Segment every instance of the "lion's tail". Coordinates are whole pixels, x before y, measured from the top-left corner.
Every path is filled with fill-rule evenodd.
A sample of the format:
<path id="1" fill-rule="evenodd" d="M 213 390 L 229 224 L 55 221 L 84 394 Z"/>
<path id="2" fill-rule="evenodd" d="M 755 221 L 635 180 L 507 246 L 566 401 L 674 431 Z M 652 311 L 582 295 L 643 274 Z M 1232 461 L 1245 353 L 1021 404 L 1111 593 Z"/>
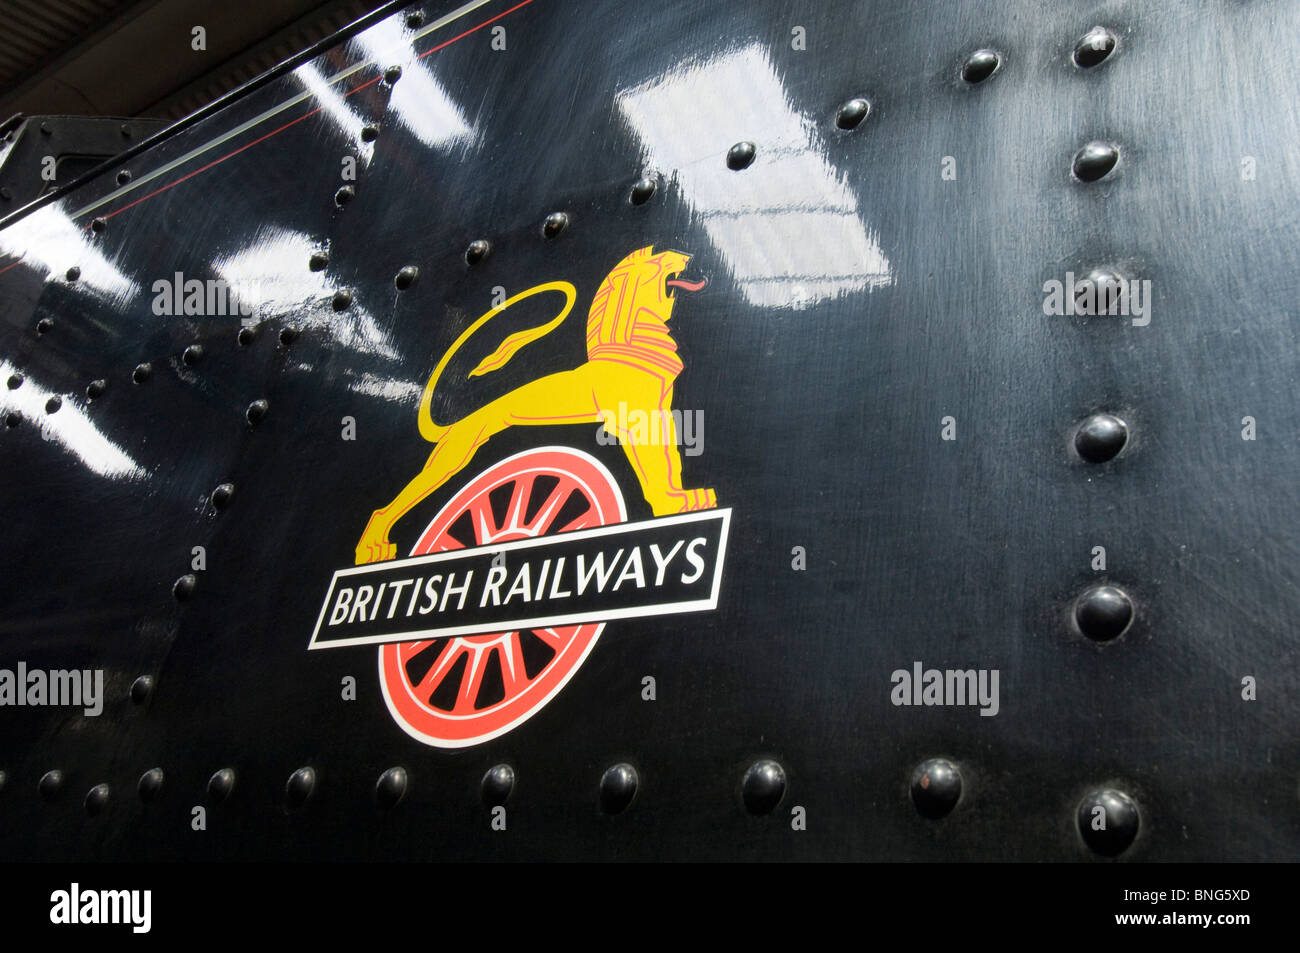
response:
<path id="1" fill-rule="evenodd" d="M 477 319 L 456 339 L 440 360 L 427 383 L 422 396 L 419 413 L 419 428 L 422 437 L 432 443 L 437 443 L 449 426 L 436 424 L 432 418 L 431 403 L 434 392 L 444 370 L 461 346 L 490 320 L 523 299 L 545 291 L 560 291 L 566 296 L 566 303 L 556 317 L 542 325 L 515 333 L 507 337 L 495 351 L 476 366 L 470 373 L 470 377 L 479 376 L 502 368 L 524 346 L 546 335 L 559 326 L 568 315 L 576 300 L 576 290 L 572 284 L 560 281 L 541 284 L 516 294 Z"/>

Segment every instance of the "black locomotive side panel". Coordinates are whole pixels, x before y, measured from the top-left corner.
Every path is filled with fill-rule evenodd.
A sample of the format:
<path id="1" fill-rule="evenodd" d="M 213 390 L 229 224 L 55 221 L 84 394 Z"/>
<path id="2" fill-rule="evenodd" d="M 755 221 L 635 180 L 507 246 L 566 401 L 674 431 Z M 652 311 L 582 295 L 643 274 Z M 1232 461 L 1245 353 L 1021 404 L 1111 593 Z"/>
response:
<path id="1" fill-rule="evenodd" d="M 384 859 L 1298 860 L 1297 644 L 1300 426 L 1295 413 L 1296 78 L 1289 47 L 1300 12 L 1282 3 L 1051 11 L 1038 2 L 966 3 L 938 18 L 923 3 L 574 4 L 479 0 L 402 9 L 0 228 L 0 856 L 11 860 Z M 1190 68 L 1210 49 L 1232 76 Z"/>

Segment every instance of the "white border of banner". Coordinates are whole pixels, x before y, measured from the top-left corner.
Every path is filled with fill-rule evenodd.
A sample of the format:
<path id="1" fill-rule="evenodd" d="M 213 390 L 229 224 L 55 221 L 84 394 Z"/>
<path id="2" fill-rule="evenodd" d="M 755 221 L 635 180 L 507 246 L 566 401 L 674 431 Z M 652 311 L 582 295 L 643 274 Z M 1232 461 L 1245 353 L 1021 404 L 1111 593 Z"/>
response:
<path id="1" fill-rule="evenodd" d="M 335 571 L 321 609 L 307 649 L 314 650 L 363 645 L 376 645 L 461 635 L 488 634 L 503 631 L 675 614 L 716 609 L 728 539 L 731 508 L 721 508 L 631 523 L 621 523 L 592 529 L 449 551 L 442 553 L 376 563 Z M 341 577 L 372 574 L 378 571 L 426 565 L 477 554 L 491 555 L 546 546 L 558 541 L 571 542 L 587 539 L 611 537 L 653 527 L 659 528 L 719 518 L 722 523 L 712 588 L 709 598 L 641 607 L 605 610 L 594 609 L 571 614 L 436 628 L 395 634 L 325 641 L 318 644 L 317 639 L 337 584 Z"/>

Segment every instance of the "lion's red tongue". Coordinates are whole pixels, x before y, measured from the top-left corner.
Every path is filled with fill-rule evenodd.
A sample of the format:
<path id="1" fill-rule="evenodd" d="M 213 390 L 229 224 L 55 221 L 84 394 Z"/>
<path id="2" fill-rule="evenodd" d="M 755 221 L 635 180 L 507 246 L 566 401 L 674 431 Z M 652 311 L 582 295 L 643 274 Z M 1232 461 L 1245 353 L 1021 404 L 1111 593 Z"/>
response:
<path id="1" fill-rule="evenodd" d="M 665 282 L 666 285 L 678 287 L 691 292 L 700 290 L 707 285 L 707 279 L 703 278 L 697 282 L 692 282 L 680 279 L 670 279 Z"/>

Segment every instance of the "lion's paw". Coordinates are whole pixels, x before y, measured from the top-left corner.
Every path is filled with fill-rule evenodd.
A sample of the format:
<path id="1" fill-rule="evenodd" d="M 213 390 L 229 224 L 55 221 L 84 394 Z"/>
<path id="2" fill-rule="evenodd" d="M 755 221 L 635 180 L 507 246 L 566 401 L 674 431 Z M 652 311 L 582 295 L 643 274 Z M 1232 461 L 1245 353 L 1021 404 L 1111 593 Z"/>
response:
<path id="1" fill-rule="evenodd" d="M 356 565 L 390 560 L 396 556 L 396 545 L 384 539 L 372 540 L 363 539 L 356 547 Z"/>
<path id="2" fill-rule="evenodd" d="M 689 511 L 695 511 L 716 508 L 717 503 L 715 490 L 708 488 L 703 488 L 690 491 L 685 509 Z"/>

